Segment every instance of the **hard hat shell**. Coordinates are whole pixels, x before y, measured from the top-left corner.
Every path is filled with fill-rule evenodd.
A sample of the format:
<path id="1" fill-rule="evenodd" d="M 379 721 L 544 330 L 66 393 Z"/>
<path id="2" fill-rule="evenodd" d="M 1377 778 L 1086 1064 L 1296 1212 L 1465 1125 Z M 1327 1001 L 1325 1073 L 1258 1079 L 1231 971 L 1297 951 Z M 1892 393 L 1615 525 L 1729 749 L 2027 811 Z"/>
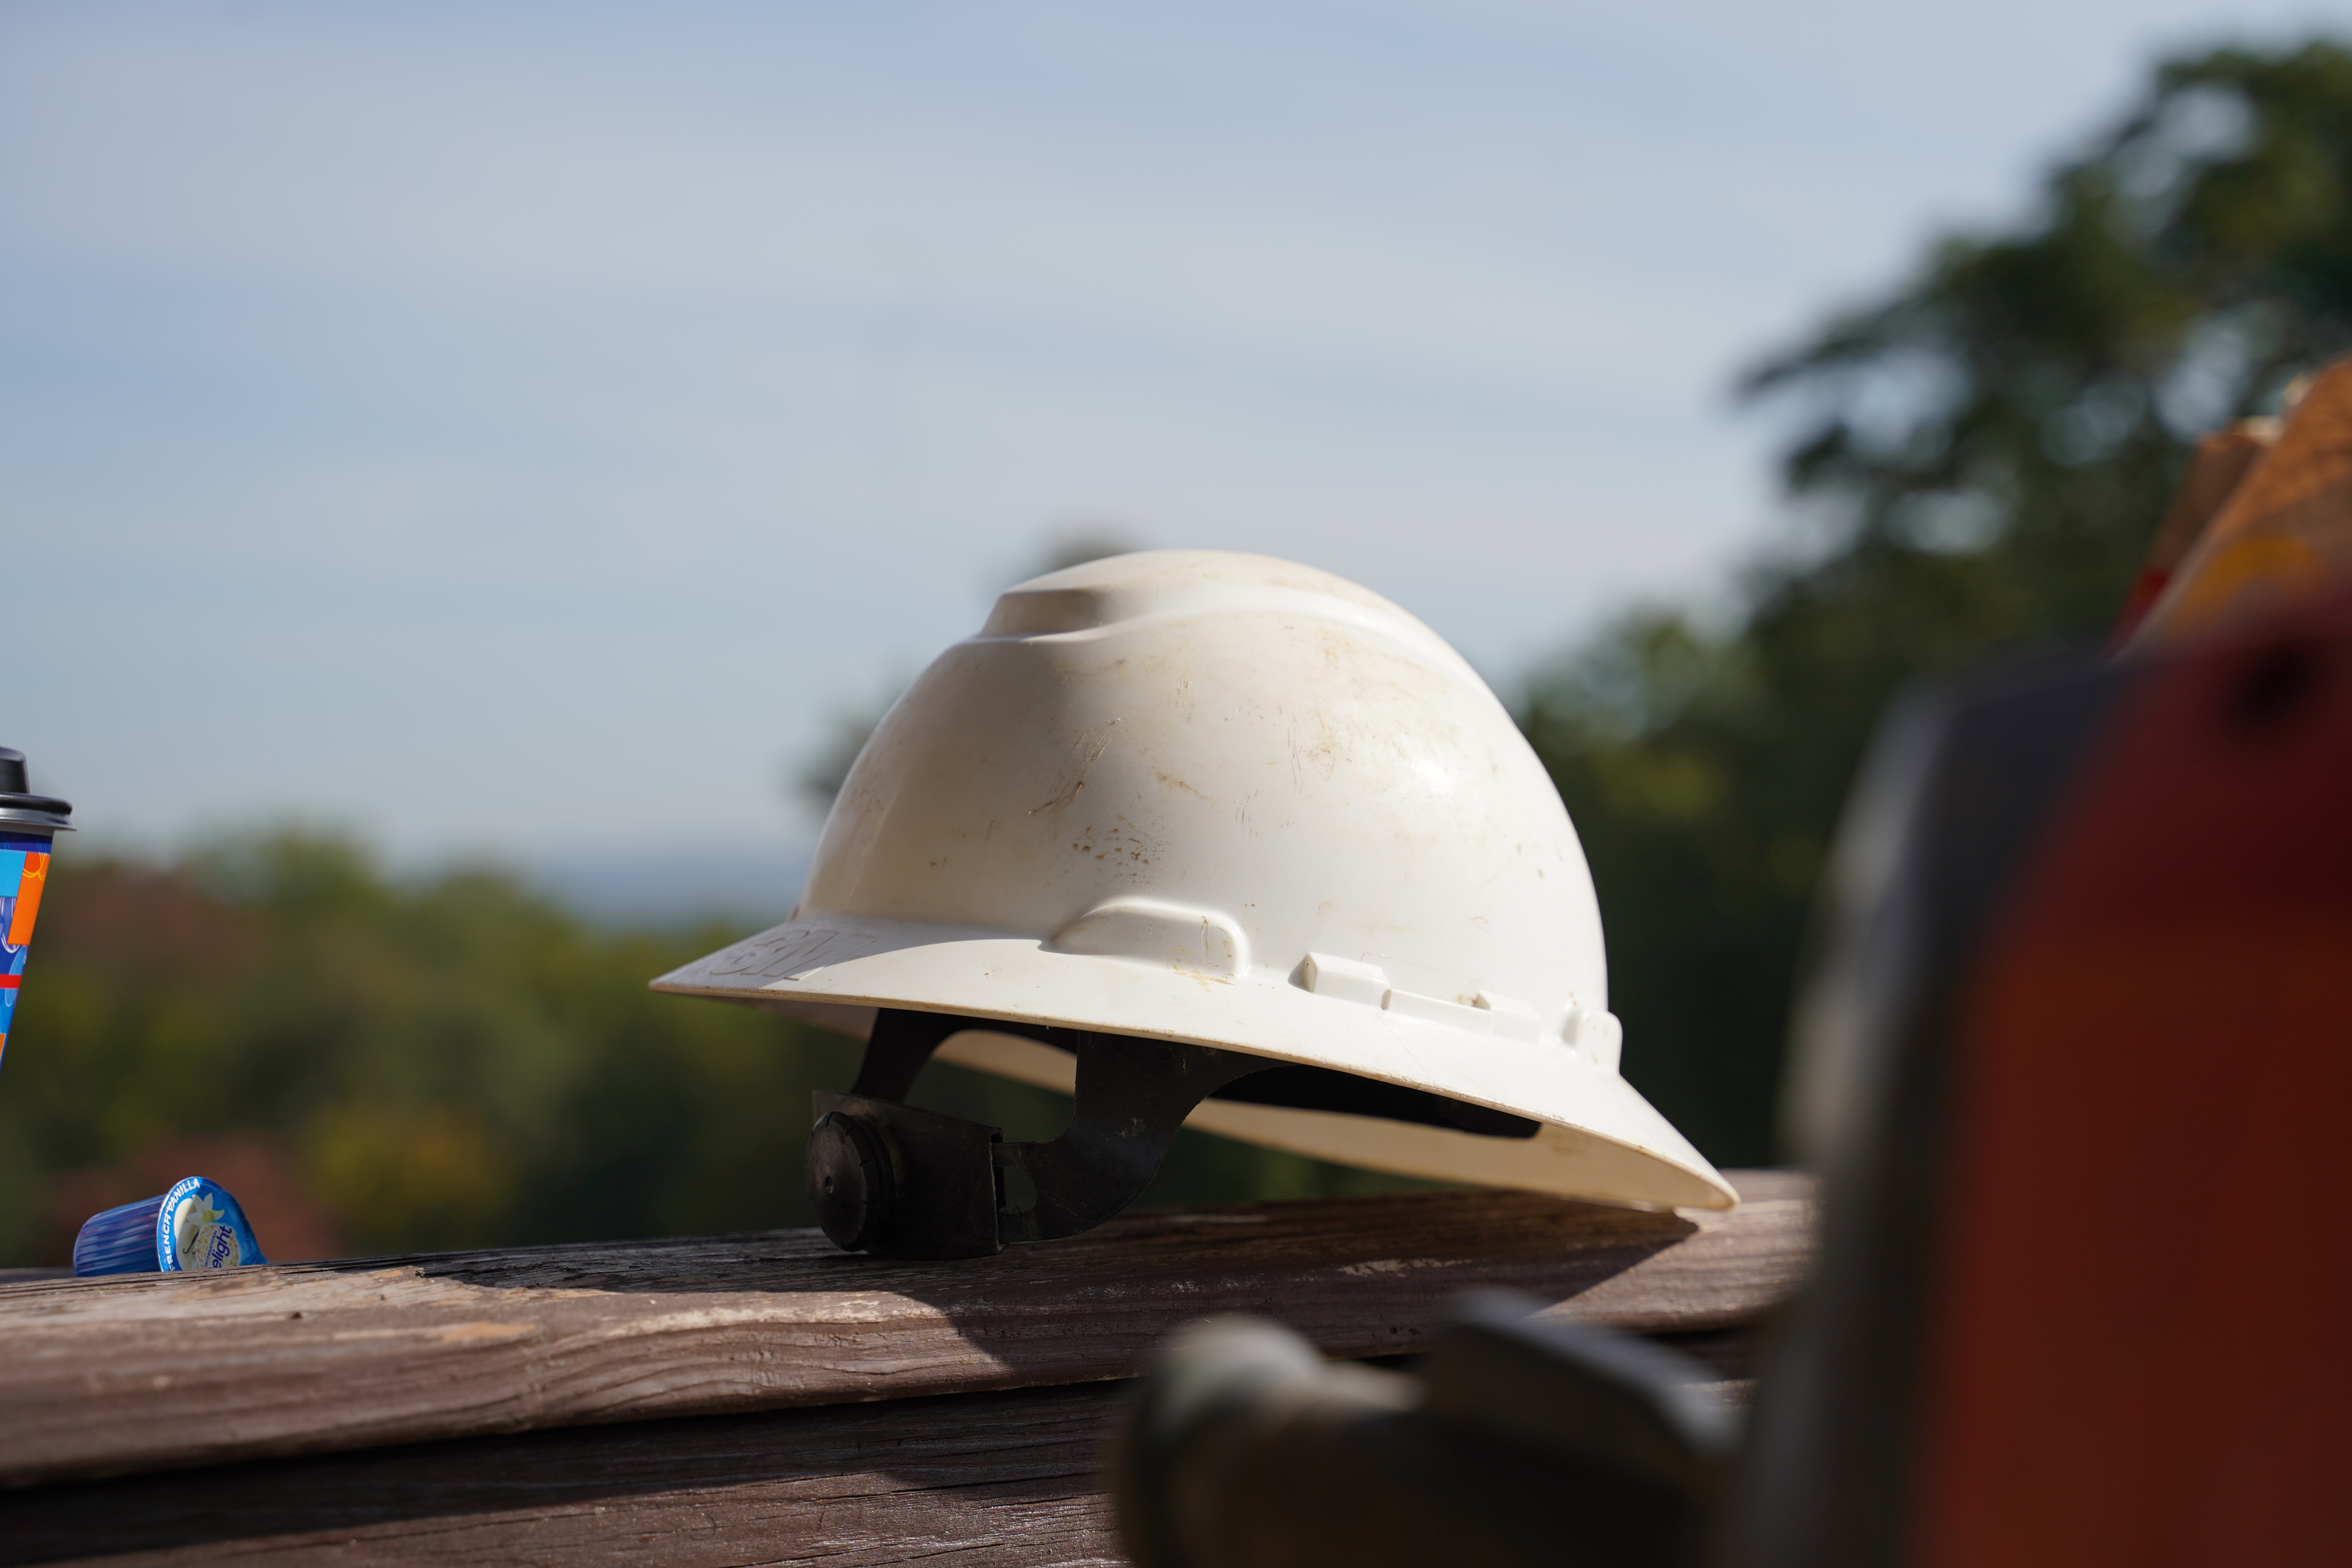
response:
<path id="1" fill-rule="evenodd" d="M 1251 554 L 1171 550 L 1112 557 L 1034 579 L 1003 594 L 980 633 L 943 652 L 890 710 L 856 759 L 825 824 L 803 900 L 789 921 L 663 975 L 655 987 L 819 1015 L 845 1005 L 969 1015 L 1225 1047 L 1407 1087 L 1534 1121 L 1533 1137 L 1501 1136 L 1331 1111 L 1207 1100 L 1189 1124 L 1274 1147 L 1393 1172 L 1641 1205 L 1730 1207 L 1737 1196 L 1712 1166 L 1620 1076 L 1598 909 L 1580 845 L 1554 786 L 1508 714 L 1467 663 L 1423 624 L 1381 596 L 1324 572 Z M 940 1058 L 1069 1092 L 1074 1058 L 1035 1040 L 973 1030 L 946 1041 Z"/>

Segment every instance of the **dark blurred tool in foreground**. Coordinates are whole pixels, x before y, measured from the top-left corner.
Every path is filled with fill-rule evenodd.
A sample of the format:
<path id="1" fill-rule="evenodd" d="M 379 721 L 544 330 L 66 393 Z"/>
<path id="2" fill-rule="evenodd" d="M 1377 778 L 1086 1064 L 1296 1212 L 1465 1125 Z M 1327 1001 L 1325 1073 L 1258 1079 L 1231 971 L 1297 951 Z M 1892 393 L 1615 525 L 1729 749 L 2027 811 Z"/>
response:
<path id="1" fill-rule="evenodd" d="M 4 1054 L 48 868 L 54 834 L 70 830 L 68 802 L 31 793 L 24 753 L 0 747 L 0 1054 Z"/>
<path id="2" fill-rule="evenodd" d="M 1734 1413 L 1701 1384 L 1715 1374 L 1684 1357 L 1637 1338 L 1531 1320 L 1535 1300 L 1494 1291 L 1472 1298 L 1412 1375 L 1325 1361 L 1306 1340 L 1254 1318 L 1211 1321 L 1181 1333 L 1142 1383 L 1122 1432 L 1113 1489 L 1122 1540 L 1140 1568 L 1244 1568 L 1317 1562 L 1375 1568 L 1439 1563 L 1554 1563 L 1610 1568 L 1696 1563 L 1733 1440 Z"/>
<path id="3" fill-rule="evenodd" d="M 2340 1561 L 2342 1472 L 2352 1464 L 2352 1342 L 2326 1330 L 2352 1297 L 2352 1253 L 2332 1233 L 2352 1090 L 2352 370 L 2323 374 L 2134 629 L 2125 658 L 2053 660 L 1915 700 L 1888 723 L 1849 808 L 1832 868 L 1825 942 L 1798 1016 L 1788 1109 L 1800 1153 L 1827 1175 L 1822 1264 L 1767 1347 L 1751 1426 L 1717 1505 L 1707 1484 L 1661 1489 L 1656 1436 L 1595 1398 L 1612 1354 L 1522 1330 L 1525 1374 L 1454 1407 L 1448 1442 L 1527 1434 L 1532 1401 L 1545 1435 L 1482 1467 L 1454 1449 L 1415 1460 L 1401 1413 L 1381 1423 L 1340 1390 L 1377 1388 L 1416 1422 L 1433 1419 L 1449 1341 L 1432 1356 L 1419 1405 L 1389 1384 L 1268 1364 L 1250 1379 L 1237 1352 L 1181 1344 L 1147 1382 L 1117 1480 L 1129 1548 L 1147 1564 L 1629 1563 L 1795 1568 L 2188 1565 Z"/>
<path id="4" fill-rule="evenodd" d="M 2312 1208 L 2341 1187 L 2344 1110 L 2352 1091 L 2352 599 L 2339 598 L 2173 657 L 1997 679 L 1916 706 L 1892 727 L 1861 787 L 1833 872 L 1838 917 L 1823 965 L 1802 1007 L 1790 1109 L 1804 1147 L 1828 1175 L 1822 1266 L 1767 1356 L 1726 1562 L 1736 1564 L 2252 1563 L 2332 1561 L 2341 1549 L 2336 1477 L 2351 1458 L 2352 1352 L 2336 1334 L 2288 1331 L 2334 1319 L 2352 1289 L 2352 1253 L 2324 1234 Z"/>

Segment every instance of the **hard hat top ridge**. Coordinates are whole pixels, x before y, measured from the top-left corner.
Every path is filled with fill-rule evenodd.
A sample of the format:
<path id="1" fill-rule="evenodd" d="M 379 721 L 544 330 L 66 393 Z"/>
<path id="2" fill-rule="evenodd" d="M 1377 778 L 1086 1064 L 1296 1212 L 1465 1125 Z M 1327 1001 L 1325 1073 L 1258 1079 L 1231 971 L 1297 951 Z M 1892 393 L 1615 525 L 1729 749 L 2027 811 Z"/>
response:
<path id="1" fill-rule="evenodd" d="M 982 631 L 943 652 L 885 718 L 853 766 L 824 831 L 802 904 L 789 922 L 663 977 L 656 986 L 793 1008 L 824 1005 L 908 1009 L 1216 1047 L 1389 1083 L 1541 1124 L 1531 1139 L 1391 1122 L 1319 1099 L 1252 1102 L 1248 1079 L 1193 1112 L 1194 1124 L 1356 1163 L 1630 1202 L 1719 1206 L 1733 1200 L 1713 1168 L 1618 1078 L 1598 910 L 1576 834 L 1544 769 L 1493 693 L 1437 635 L 1388 600 L 1327 573 L 1259 556 L 1171 550 L 1095 561 L 1017 585 L 1001 597 Z M 1069 1056 L 1010 1032 L 959 1034 L 937 1048 L 944 1058 L 1068 1089 Z"/>
<path id="2" fill-rule="evenodd" d="M 1159 616 L 1254 613 L 1338 622 L 1408 643 L 1434 659 L 1470 668 L 1451 646 L 1393 602 L 1332 574 L 1269 557 L 1230 552 L 1172 550 L 1138 552 L 1083 563 L 1016 584 L 1000 595 L 979 636 L 1020 637 L 1089 632 Z"/>

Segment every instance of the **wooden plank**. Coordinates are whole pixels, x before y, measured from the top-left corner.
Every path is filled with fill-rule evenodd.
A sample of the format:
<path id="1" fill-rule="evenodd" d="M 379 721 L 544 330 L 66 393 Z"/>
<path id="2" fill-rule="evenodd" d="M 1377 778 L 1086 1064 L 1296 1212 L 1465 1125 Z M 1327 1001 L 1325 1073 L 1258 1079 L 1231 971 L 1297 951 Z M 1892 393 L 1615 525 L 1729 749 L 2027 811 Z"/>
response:
<path id="1" fill-rule="evenodd" d="M 1120 1563 L 1098 1478 L 1102 1441 L 1124 1384 L 1095 1384 L 573 1429 L 223 1467 L 0 1493 L 0 1565 L 72 1561 L 159 1564 L 234 1560 L 276 1563 L 409 1562 L 711 1568 L 720 1564 L 820 1563 L 836 1568 L 921 1562 L 966 1568 Z"/>
<path id="2" fill-rule="evenodd" d="M 1787 1173 L 1735 1173 L 1748 1202 L 1729 1215 L 1643 1214 L 1505 1192 L 1454 1192 L 1129 1215 L 1079 1238 L 958 1263 L 908 1263 L 838 1254 L 814 1231 L 76 1281 L 0 1285 L 0 1480 L 12 1484 L 588 1423 L 717 1414 L 1097 1380 L 1130 1374 L 1159 1337 L 1179 1323 L 1214 1311 L 1257 1311 L 1287 1322 L 1336 1355 L 1366 1356 L 1412 1351 L 1461 1288 L 1500 1285 L 1537 1295 L 1555 1312 L 1641 1331 L 1692 1331 L 1752 1322 L 1801 1277 L 1811 1247 L 1811 1185 Z"/>
<path id="3" fill-rule="evenodd" d="M 690 1567 L 755 1563 L 1013 1564 L 1087 1564 L 1118 1563 L 1100 1476 L 1104 1441 L 1129 1384 L 1098 1382 L 1048 1388 L 911 1399 L 754 1415 L 606 1425 L 0 1491 L 0 1568 L 67 1561 L 159 1564 L 235 1560 L 283 1563 L 408 1561 Z M 1748 1372 L 1753 1332 L 1733 1330 L 1673 1337 L 1671 1342 L 1732 1380 Z M 1744 1382 L 1710 1383 L 1738 1399 Z"/>

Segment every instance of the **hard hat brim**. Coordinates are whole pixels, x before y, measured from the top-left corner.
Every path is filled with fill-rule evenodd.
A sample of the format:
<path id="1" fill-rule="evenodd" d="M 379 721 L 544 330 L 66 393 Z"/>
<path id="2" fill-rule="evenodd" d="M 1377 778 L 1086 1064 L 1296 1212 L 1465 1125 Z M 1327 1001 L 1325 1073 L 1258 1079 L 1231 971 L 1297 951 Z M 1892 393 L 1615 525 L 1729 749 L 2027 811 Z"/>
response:
<path id="1" fill-rule="evenodd" d="M 1523 1041 L 1311 993 L 1278 978 L 1215 975 L 1129 958 L 1055 952 L 1034 938 L 829 914 L 790 921 L 660 976 L 654 990 L 735 1000 L 785 1012 L 872 1006 L 1000 1018 L 1236 1049 L 1276 1061 L 1323 1067 L 1533 1119 L 1543 1125 L 1534 1138 L 1496 1137 L 1354 1115 L 1208 1100 L 1187 1124 L 1234 1138 L 1344 1163 L 1422 1176 L 1651 1207 L 1732 1208 L 1738 1195 L 1713 1166 L 1618 1074 L 1553 1040 Z M 940 1058 L 1069 1093 L 1076 1068 L 1066 1054 L 1019 1037 L 970 1031 L 941 1047 Z"/>

